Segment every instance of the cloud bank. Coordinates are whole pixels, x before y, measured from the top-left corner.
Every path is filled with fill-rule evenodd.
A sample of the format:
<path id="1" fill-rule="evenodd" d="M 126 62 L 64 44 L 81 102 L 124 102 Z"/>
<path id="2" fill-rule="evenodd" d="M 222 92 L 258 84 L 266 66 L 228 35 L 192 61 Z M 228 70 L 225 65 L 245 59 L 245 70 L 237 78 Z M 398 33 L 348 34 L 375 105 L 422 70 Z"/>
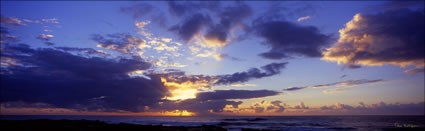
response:
<path id="1" fill-rule="evenodd" d="M 323 60 L 334 61 L 347 66 L 348 67 L 371 66 L 381 66 L 387 64 L 403 67 L 410 66 L 414 66 L 421 71 L 425 67 L 424 60 L 424 27 L 424 14 L 423 10 L 411 10 L 404 8 L 405 9 L 391 10 L 376 14 L 356 14 L 351 21 L 347 23 L 345 28 L 339 30 L 340 36 L 338 42 L 326 51 L 324 53 Z M 414 73 L 414 69 L 410 72 Z"/>

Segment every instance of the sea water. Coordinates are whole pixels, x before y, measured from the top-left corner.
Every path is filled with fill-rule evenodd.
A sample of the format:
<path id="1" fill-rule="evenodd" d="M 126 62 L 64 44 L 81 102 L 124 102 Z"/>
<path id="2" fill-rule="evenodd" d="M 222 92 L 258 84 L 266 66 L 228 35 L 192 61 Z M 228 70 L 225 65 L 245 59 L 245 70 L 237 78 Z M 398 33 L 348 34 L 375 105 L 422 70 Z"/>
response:
<path id="1" fill-rule="evenodd" d="M 244 128 L 259 129 L 288 130 L 378 130 L 410 128 L 414 129 L 425 128 L 425 116 L 76 116 L 54 115 L 44 116 L 40 115 L 34 116 L 19 116 L 5 115 L 0 117 L 1 120 L 19 120 L 42 119 L 50 119 L 57 120 L 61 119 L 78 120 L 84 119 L 87 120 L 100 120 L 109 123 L 126 123 L 148 125 L 180 126 L 191 126 L 210 125 L 214 125 L 228 129 L 230 131 L 238 131 Z"/>

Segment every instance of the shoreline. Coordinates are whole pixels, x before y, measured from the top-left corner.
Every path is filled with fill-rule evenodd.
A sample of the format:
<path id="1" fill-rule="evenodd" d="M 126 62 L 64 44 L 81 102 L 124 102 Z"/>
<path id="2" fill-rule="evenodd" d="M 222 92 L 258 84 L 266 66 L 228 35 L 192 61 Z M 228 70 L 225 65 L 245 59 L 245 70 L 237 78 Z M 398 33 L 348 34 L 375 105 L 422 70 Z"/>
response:
<path id="1" fill-rule="evenodd" d="M 1 129 L 12 130 L 34 130 L 51 131 L 66 130 L 73 131 L 80 130 L 78 131 L 97 130 L 108 130 L 106 131 L 127 130 L 160 131 L 196 131 L 200 130 L 205 131 L 225 131 L 227 129 L 213 125 L 191 126 L 175 126 L 153 125 L 144 125 L 124 123 L 119 123 L 115 124 L 102 121 L 98 120 L 87 120 L 83 119 L 79 120 L 73 120 L 63 119 L 59 120 L 43 119 L 36 119 L 34 120 L 0 120 L 1 125 L 2 125 Z"/>

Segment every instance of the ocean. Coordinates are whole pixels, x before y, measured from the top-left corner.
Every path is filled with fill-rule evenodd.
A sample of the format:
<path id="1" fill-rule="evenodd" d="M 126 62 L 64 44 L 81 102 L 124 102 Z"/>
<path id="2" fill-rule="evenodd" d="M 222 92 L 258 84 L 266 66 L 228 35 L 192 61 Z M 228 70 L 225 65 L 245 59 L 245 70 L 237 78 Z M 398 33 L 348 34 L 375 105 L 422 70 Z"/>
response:
<path id="1" fill-rule="evenodd" d="M 78 120 L 84 119 L 87 120 L 100 120 L 109 123 L 126 123 L 148 125 L 180 126 L 191 126 L 210 125 L 214 125 L 228 129 L 230 131 L 239 131 L 244 128 L 259 129 L 286 130 L 344 130 L 378 130 L 410 128 L 415 129 L 425 128 L 425 116 L 248 116 L 172 116 L 76 116 L 52 115 L 44 116 L 40 115 L 34 116 L 26 115 L 28 116 L 23 116 L 1 115 L 0 119 L 5 120 L 20 120 L 43 119 L 50 119 L 57 120 L 61 119 Z"/>

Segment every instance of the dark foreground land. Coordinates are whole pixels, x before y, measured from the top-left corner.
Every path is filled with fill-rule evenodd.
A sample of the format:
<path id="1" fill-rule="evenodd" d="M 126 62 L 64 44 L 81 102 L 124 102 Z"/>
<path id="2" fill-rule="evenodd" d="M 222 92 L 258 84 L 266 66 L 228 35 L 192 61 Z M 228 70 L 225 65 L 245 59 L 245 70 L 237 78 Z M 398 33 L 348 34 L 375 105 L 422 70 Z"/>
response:
<path id="1" fill-rule="evenodd" d="M 141 125 L 121 123 L 117 124 L 112 124 L 106 123 L 102 121 L 82 120 L 46 120 L 1 120 L 0 122 L 1 124 L 0 129 L 4 131 L 64 131 L 129 131 L 172 131 L 226 131 L 226 129 L 221 127 L 213 126 L 192 126 L 188 127 L 180 126 L 173 126 L 151 125 Z"/>

